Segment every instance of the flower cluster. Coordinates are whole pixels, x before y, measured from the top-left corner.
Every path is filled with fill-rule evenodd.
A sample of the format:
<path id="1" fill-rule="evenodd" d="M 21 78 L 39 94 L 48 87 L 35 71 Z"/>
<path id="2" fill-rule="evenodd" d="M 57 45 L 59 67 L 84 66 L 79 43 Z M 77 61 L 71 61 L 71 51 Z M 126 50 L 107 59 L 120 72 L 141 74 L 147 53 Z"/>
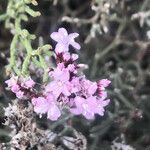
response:
<path id="1" fill-rule="evenodd" d="M 77 33 L 68 34 L 65 28 L 60 28 L 58 31 L 51 34 L 51 38 L 57 42 L 57 44 L 54 51 L 55 55 L 56 63 L 56 68 L 50 68 L 48 73 L 51 80 L 44 86 L 43 85 L 41 93 L 35 94 L 33 89 L 35 82 L 31 79 L 25 80 L 21 84 L 18 82 L 18 78 L 13 76 L 12 78 L 6 81 L 10 89 L 15 93 L 18 98 L 22 98 L 26 91 L 31 94 L 30 98 L 32 99 L 32 103 L 34 107 L 34 111 L 39 115 L 46 114 L 48 119 L 53 120 L 57 120 L 61 116 L 61 112 L 64 107 L 69 109 L 68 110 L 72 113 L 76 115 L 80 115 L 80 114 L 84 115 L 86 119 L 93 119 L 95 114 L 104 115 L 104 107 L 107 106 L 110 100 L 105 98 L 107 98 L 107 93 L 105 89 L 110 83 L 110 81 L 106 79 L 103 79 L 96 82 L 89 81 L 84 75 L 79 75 L 79 68 L 86 68 L 86 65 L 82 64 L 78 64 L 75 62 L 78 58 L 78 55 L 69 53 L 69 45 L 72 45 L 75 49 L 80 49 L 80 45 L 74 40 L 78 35 Z M 22 93 L 21 96 L 17 92 Z"/>
<path id="2" fill-rule="evenodd" d="M 19 78 L 18 76 L 14 76 L 14 75 L 8 80 L 4 82 L 8 85 L 8 89 L 9 87 L 13 93 L 15 93 L 17 98 L 21 99 L 25 96 L 26 96 L 28 91 L 32 90 L 33 86 L 34 88 L 35 82 L 30 78 L 21 78 L 23 77 Z"/>

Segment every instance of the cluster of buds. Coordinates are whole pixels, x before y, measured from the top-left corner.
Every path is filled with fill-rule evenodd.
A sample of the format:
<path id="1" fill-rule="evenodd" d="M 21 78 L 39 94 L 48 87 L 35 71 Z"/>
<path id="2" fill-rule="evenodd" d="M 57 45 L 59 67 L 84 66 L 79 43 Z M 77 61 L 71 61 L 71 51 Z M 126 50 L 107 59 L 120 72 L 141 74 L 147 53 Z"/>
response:
<path id="1" fill-rule="evenodd" d="M 57 44 L 54 50 L 56 62 L 56 68 L 50 68 L 48 72 L 50 79 L 46 84 L 42 85 L 39 91 L 35 90 L 36 83 L 30 78 L 25 79 L 21 77 L 20 78 L 15 76 L 11 77 L 12 78 L 6 81 L 11 91 L 15 93 L 17 97 L 21 99 L 24 97 L 30 99 L 34 107 L 34 111 L 41 116 L 43 114 L 47 114 L 47 118 L 51 120 L 57 120 L 61 115 L 62 109 L 66 108 L 72 113 L 76 115 L 82 114 L 85 118 L 89 119 L 93 119 L 95 114 L 104 115 L 104 107 L 107 106 L 110 100 L 105 98 L 107 98 L 107 93 L 105 89 L 110 83 L 110 81 L 106 79 L 103 79 L 96 82 L 93 82 L 87 79 L 83 74 L 79 74 L 79 69 L 87 66 L 82 64 L 78 64 L 75 62 L 78 58 L 78 55 L 69 53 L 69 45 L 72 45 L 76 49 L 80 49 L 80 45 L 74 40 L 78 35 L 78 33 L 74 33 L 68 34 L 65 28 L 60 28 L 58 31 L 51 34 L 51 38 L 57 42 Z"/>

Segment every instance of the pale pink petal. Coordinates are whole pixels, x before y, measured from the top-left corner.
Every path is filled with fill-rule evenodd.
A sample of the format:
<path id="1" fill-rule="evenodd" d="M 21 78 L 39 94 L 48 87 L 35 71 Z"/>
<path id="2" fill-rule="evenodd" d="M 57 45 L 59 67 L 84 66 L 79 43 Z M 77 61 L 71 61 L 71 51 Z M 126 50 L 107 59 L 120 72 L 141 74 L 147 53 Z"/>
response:
<path id="1" fill-rule="evenodd" d="M 50 36 L 52 39 L 58 42 L 61 40 L 61 37 L 59 33 L 57 32 L 53 32 Z"/>
<path id="2" fill-rule="evenodd" d="M 69 50 L 68 45 L 60 43 L 58 43 L 55 48 L 55 52 L 58 54 L 63 52 L 67 52 Z"/>
<path id="3" fill-rule="evenodd" d="M 42 114 L 47 112 L 49 108 L 50 102 L 49 104 L 48 100 L 43 97 L 37 97 L 39 98 L 34 98 L 32 101 L 33 106 L 34 104 L 34 111 L 39 114 Z"/>
<path id="4" fill-rule="evenodd" d="M 68 36 L 67 30 L 64 28 L 59 28 L 58 32 L 65 36 Z"/>
<path id="5" fill-rule="evenodd" d="M 75 48 L 79 50 L 81 47 L 77 42 L 73 41 L 70 43 L 74 48 Z"/>
<path id="6" fill-rule="evenodd" d="M 76 115 L 80 115 L 82 113 L 81 109 L 77 108 L 72 108 L 71 107 L 70 112 Z"/>
<path id="7" fill-rule="evenodd" d="M 99 95 L 101 100 L 102 100 L 106 99 L 107 95 L 107 92 L 103 90 L 104 91 L 101 91 Z"/>
<path id="8" fill-rule="evenodd" d="M 70 75 L 69 70 L 65 69 L 61 70 L 58 68 L 56 68 L 53 72 L 53 76 L 55 80 L 60 81 L 64 83 L 64 82 L 69 81 L 70 77 Z"/>
<path id="9" fill-rule="evenodd" d="M 60 82 L 59 84 L 58 81 L 53 81 L 49 83 L 46 87 L 46 92 L 52 92 L 55 98 L 59 98 L 58 97 L 62 92 L 62 83 Z M 60 86 L 60 84 L 61 84 L 61 85 Z"/>
<path id="10" fill-rule="evenodd" d="M 59 31 L 57 32 L 55 32 L 51 34 L 51 38 L 55 40 L 56 42 L 57 40 L 57 44 L 55 48 L 55 51 L 57 54 L 62 53 L 69 51 L 69 45 L 72 45 L 74 48 L 79 49 L 80 49 L 80 45 L 76 42 L 75 43 L 74 38 L 75 38 L 80 34 L 76 33 L 72 33 L 68 35 L 67 30 L 65 28 L 61 28 L 57 30 Z"/>
<path id="11" fill-rule="evenodd" d="M 66 52 L 63 54 L 63 59 L 67 61 L 71 58 L 71 57 L 70 53 Z"/>
<path id="12" fill-rule="evenodd" d="M 30 79 L 26 81 L 25 84 L 26 88 L 32 88 L 35 84 L 35 82 L 31 79 Z"/>
<path id="13" fill-rule="evenodd" d="M 23 99 L 24 93 L 25 92 L 20 91 L 19 91 L 15 93 L 17 98 L 21 99 L 22 97 Z"/>
<path id="14" fill-rule="evenodd" d="M 9 88 L 14 85 L 17 84 L 18 76 L 12 76 L 10 79 L 5 81 L 5 82 L 8 86 Z"/>
<path id="15" fill-rule="evenodd" d="M 94 112 L 100 115 L 100 116 L 104 116 L 104 111 L 105 111 L 103 107 L 99 108 L 98 107 L 97 111 Z"/>
<path id="16" fill-rule="evenodd" d="M 65 84 L 62 89 L 62 93 L 66 96 L 70 96 L 71 94 L 69 91 L 69 89 Z"/>
<path id="17" fill-rule="evenodd" d="M 19 85 L 15 84 L 17 85 L 13 85 L 11 88 L 11 91 L 15 93 L 19 91 L 20 89 Z"/>
<path id="18" fill-rule="evenodd" d="M 84 115 L 86 119 L 90 119 L 88 120 L 94 119 L 94 114 L 95 113 L 86 111 L 82 114 Z"/>
<path id="19" fill-rule="evenodd" d="M 84 103 L 85 99 L 80 97 L 76 97 L 74 100 L 77 107 L 82 107 L 80 106 Z"/>
<path id="20" fill-rule="evenodd" d="M 72 72 L 76 71 L 75 70 L 75 65 L 73 64 L 69 64 L 68 66 L 68 70 Z"/>
<path id="21" fill-rule="evenodd" d="M 71 43 L 74 39 L 75 38 L 79 36 L 79 34 L 77 33 L 72 33 L 68 35 L 68 37 Z"/>
<path id="22" fill-rule="evenodd" d="M 49 104 L 50 103 L 56 102 L 55 101 L 55 99 L 53 94 L 51 93 L 49 93 L 46 98 Z"/>
<path id="23" fill-rule="evenodd" d="M 91 83 L 91 84 L 88 89 L 88 93 L 91 95 L 93 95 L 96 91 L 98 87 L 97 88 L 97 84 L 98 83 L 95 82 Z"/>
<path id="24" fill-rule="evenodd" d="M 74 61 L 78 59 L 78 55 L 76 54 L 72 54 L 72 56 L 71 56 L 73 60 Z"/>
<path id="25" fill-rule="evenodd" d="M 52 105 L 49 109 L 47 114 L 47 118 L 53 121 L 56 121 L 61 115 L 61 113 L 59 109 L 56 105 Z"/>
<path id="26" fill-rule="evenodd" d="M 65 67 L 64 63 L 58 63 L 57 65 L 57 69 L 58 68 L 61 70 L 63 70 Z"/>
<path id="27" fill-rule="evenodd" d="M 111 81 L 107 79 L 103 79 L 101 80 L 97 83 L 101 86 L 105 87 L 110 86 L 108 85 L 112 82 Z"/>

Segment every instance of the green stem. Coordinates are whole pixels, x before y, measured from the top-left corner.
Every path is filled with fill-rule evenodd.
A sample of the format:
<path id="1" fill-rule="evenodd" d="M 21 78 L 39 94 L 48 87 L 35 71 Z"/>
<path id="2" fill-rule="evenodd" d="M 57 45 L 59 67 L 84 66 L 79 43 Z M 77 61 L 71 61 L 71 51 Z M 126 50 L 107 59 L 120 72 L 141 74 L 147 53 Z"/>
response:
<path id="1" fill-rule="evenodd" d="M 27 55 L 23 63 L 22 68 L 22 72 L 21 70 L 22 75 L 27 75 L 28 73 L 28 69 L 30 62 L 30 60 L 32 56 L 32 50 L 31 41 L 27 39 L 22 39 L 21 41 L 22 43 L 25 47 L 27 51 Z"/>
<path id="2" fill-rule="evenodd" d="M 28 71 L 28 69 L 30 62 L 31 55 L 27 55 L 23 63 L 22 67 L 22 71 L 21 72 L 23 76 L 24 74 L 24 76 L 29 74 Z"/>
<path id="3" fill-rule="evenodd" d="M 42 67 L 43 67 L 44 73 L 43 78 L 43 82 L 47 81 L 48 79 L 48 75 L 47 71 L 48 67 L 45 61 L 42 56 L 39 55 L 40 62 Z"/>

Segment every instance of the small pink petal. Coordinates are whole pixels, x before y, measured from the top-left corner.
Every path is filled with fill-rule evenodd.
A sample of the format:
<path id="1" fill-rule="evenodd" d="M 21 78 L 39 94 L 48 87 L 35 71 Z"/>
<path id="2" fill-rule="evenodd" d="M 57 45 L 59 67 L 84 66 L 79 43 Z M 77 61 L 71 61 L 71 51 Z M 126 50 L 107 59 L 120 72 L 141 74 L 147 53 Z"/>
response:
<path id="1" fill-rule="evenodd" d="M 35 82 L 31 79 L 30 79 L 25 82 L 25 86 L 28 88 L 32 88 L 35 84 Z"/>
<path id="2" fill-rule="evenodd" d="M 78 59 L 78 55 L 76 54 L 72 54 L 72 56 L 71 56 L 73 60 L 74 61 Z"/>
<path id="3" fill-rule="evenodd" d="M 70 57 L 70 53 L 66 52 L 63 54 L 64 61 L 65 59 L 66 61 L 70 60 L 71 56 Z"/>
<path id="4" fill-rule="evenodd" d="M 50 36 L 53 40 L 58 41 L 56 42 L 60 41 L 61 38 L 58 32 L 53 32 Z"/>
<path id="5" fill-rule="evenodd" d="M 37 98 L 32 99 L 32 103 L 34 106 L 34 111 L 39 114 L 46 113 L 48 111 L 49 107 L 49 102 L 47 101 L 48 100 L 43 97 L 39 97 Z"/>
<path id="6" fill-rule="evenodd" d="M 24 94 L 25 93 L 21 91 L 17 91 L 19 92 L 16 92 L 16 97 L 20 99 L 23 98 Z"/>
<path id="7" fill-rule="evenodd" d="M 13 85 L 11 88 L 11 91 L 15 93 L 19 91 L 20 89 L 19 85 L 15 84 L 17 85 Z"/>
<path id="8" fill-rule="evenodd" d="M 58 32 L 65 36 L 68 36 L 67 30 L 64 28 L 59 28 Z"/>
<path id="9" fill-rule="evenodd" d="M 49 109 L 47 114 L 47 118 L 53 121 L 56 121 L 61 115 L 61 113 L 58 107 L 54 104 L 55 105 L 52 105 Z"/>
<path id="10" fill-rule="evenodd" d="M 79 50 L 81 47 L 77 42 L 74 41 L 70 43 L 73 47 Z"/>
<path id="11" fill-rule="evenodd" d="M 110 86 L 108 85 L 112 82 L 111 81 L 107 79 L 103 79 L 99 81 L 98 80 L 98 84 L 101 86 L 105 87 Z"/>
<path id="12" fill-rule="evenodd" d="M 67 52 L 69 50 L 68 45 L 62 44 L 63 43 L 58 43 L 55 48 L 55 52 L 58 54 L 65 52 Z"/>
<path id="13" fill-rule="evenodd" d="M 79 34 L 77 33 L 70 33 L 72 34 L 68 34 L 70 35 L 68 36 L 70 40 L 70 41 L 75 40 L 73 39 L 79 36 Z"/>
<path id="14" fill-rule="evenodd" d="M 5 82 L 8 86 L 9 88 L 16 84 L 17 84 L 18 77 L 16 76 L 12 76 L 10 79 L 5 81 Z"/>

